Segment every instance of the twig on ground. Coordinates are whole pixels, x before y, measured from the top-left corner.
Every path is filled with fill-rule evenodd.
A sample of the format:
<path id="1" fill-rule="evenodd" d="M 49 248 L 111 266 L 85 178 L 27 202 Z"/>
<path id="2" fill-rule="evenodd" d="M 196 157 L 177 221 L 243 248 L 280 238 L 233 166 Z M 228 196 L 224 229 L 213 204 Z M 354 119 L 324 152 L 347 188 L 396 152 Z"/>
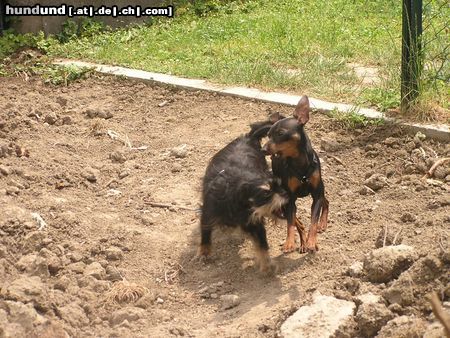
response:
<path id="1" fill-rule="evenodd" d="M 344 165 L 343 161 L 341 159 L 336 156 L 332 155 L 327 155 L 331 158 L 332 158 L 337 162 L 342 165 Z"/>
<path id="2" fill-rule="evenodd" d="M 393 240 L 392 245 L 395 245 L 398 237 L 401 233 L 403 229 L 401 228 L 395 235 Z"/>
<path id="3" fill-rule="evenodd" d="M 386 225 L 384 229 L 384 234 L 383 243 L 383 247 L 387 246 L 386 245 L 386 242 L 388 230 L 388 226 Z"/>
<path id="4" fill-rule="evenodd" d="M 172 208 L 179 209 L 193 211 L 197 211 L 200 209 L 196 208 L 192 208 L 185 206 L 168 204 L 149 201 L 144 200 L 144 203 L 153 207 L 170 209 L 174 209 Z"/>
<path id="5" fill-rule="evenodd" d="M 422 178 L 423 179 L 425 179 L 433 176 L 435 171 L 438 166 L 450 160 L 450 158 L 444 158 L 437 160 L 431 167 L 428 171 Z"/>
<path id="6" fill-rule="evenodd" d="M 450 317 L 443 309 L 441 304 L 437 293 L 433 292 L 431 296 L 431 300 L 430 300 L 433 312 L 435 316 L 441 323 L 444 327 L 445 331 L 447 337 L 450 337 Z"/>
<path id="7" fill-rule="evenodd" d="M 436 152 L 430 147 L 424 145 L 423 147 L 426 151 L 427 150 L 433 154 L 433 157 L 437 158 L 438 156 Z"/>

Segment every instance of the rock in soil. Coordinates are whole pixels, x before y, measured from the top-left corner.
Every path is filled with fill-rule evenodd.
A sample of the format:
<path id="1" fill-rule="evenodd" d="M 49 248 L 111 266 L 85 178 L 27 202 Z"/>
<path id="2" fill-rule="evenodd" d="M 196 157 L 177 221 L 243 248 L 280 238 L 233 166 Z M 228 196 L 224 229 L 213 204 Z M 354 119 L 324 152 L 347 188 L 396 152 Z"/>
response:
<path id="1" fill-rule="evenodd" d="M 101 264 L 97 262 L 94 262 L 85 267 L 84 274 L 88 276 L 91 276 L 97 279 L 104 279 L 106 275 L 105 269 L 103 268 Z"/>
<path id="2" fill-rule="evenodd" d="M 375 336 L 380 329 L 390 320 L 395 316 L 384 304 L 380 303 L 364 303 L 359 306 L 355 319 L 358 325 L 359 329 L 359 333 L 364 337 L 371 337 Z"/>
<path id="3" fill-rule="evenodd" d="M 398 279 L 391 284 L 387 289 L 383 290 L 383 297 L 387 300 L 389 304 L 399 304 L 402 306 L 408 306 L 417 303 L 417 305 L 427 301 L 424 297 L 427 292 L 433 291 L 439 284 L 438 282 L 439 278 L 444 272 L 446 268 L 440 260 L 435 256 L 429 255 L 418 260 L 406 271 L 401 274 Z"/>
<path id="4" fill-rule="evenodd" d="M 235 295 L 223 295 L 219 297 L 222 303 L 222 309 L 227 310 L 225 309 L 230 309 L 239 305 L 240 304 L 240 300 L 239 296 Z"/>
<path id="5" fill-rule="evenodd" d="M 113 117 L 113 115 L 112 113 L 108 111 L 104 111 L 100 109 L 96 108 L 89 108 L 84 111 L 84 114 L 89 118 L 99 118 L 108 119 Z"/>
<path id="6" fill-rule="evenodd" d="M 346 274 L 352 277 L 360 277 L 363 273 L 363 262 L 359 261 L 356 261 L 348 268 Z"/>
<path id="7" fill-rule="evenodd" d="M 123 252 L 120 248 L 116 247 L 110 247 L 105 250 L 105 252 L 106 258 L 109 260 L 119 260 L 123 258 Z"/>
<path id="8" fill-rule="evenodd" d="M 141 318 L 145 315 L 146 311 L 144 309 L 136 307 L 126 307 L 121 309 L 120 309 L 113 312 L 109 320 L 110 324 L 114 326 L 121 324 L 123 321 L 127 320 L 128 322 L 132 322 L 137 320 Z"/>
<path id="9" fill-rule="evenodd" d="M 412 316 L 411 317 L 405 316 L 401 316 L 391 320 L 381 329 L 376 337 L 379 338 L 390 338 L 394 337 L 399 338 L 418 338 L 422 337 L 427 325 L 425 321 L 419 318 Z"/>
<path id="10" fill-rule="evenodd" d="M 124 163 L 127 160 L 125 155 L 121 152 L 117 151 L 113 152 L 109 155 L 109 156 L 112 162 L 120 163 Z"/>
<path id="11" fill-rule="evenodd" d="M 89 324 L 89 320 L 87 317 L 85 312 L 82 307 L 75 303 L 70 303 L 58 309 L 58 313 L 61 319 L 65 320 L 66 322 L 75 327 L 81 327 L 85 326 Z"/>
<path id="12" fill-rule="evenodd" d="M 170 152 L 171 155 L 177 158 L 183 158 L 187 157 L 188 152 L 187 148 L 187 144 L 183 144 L 181 145 L 180 145 L 171 149 Z"/>
<path id="13" fill-rule="evenodd" d="M 347 328 L 346 330 L 354 325 L 353 320 L 353 315 L 356 305 L 352 302 L 338 299 L 333 297 L 316 294 L 313 298 L 313 304 L 301 307 L 282 324 L 281 329 L 281 335 L 285 338 L 294 338 L 301 337 L 310 338 L 335 336 L 343 328 Z"/>
<path id="14" fill-rule="evenodd" d="M 45 298 L 47 293 L 47 289 L 45 285 L 42 281 L 40 277 L 36 276 L 30 277 L 22 277 L 17 279 L 3 287 L 1 293 L 3 298 L 11 300 L 18 301 L 25 303 L 31 302 L 38 303 Z"/>
<path id="15" fill-rule="evenodd" d="M 374 174 L 372 175 L 364 181 L 364 185 L 368 187 L 374 191 L 378 191 L 379 190 L 387 185 L 387 178 L 385 175 L 381 174 Z"/>
<path id="16" fill-rule="evenodd" d="M 369 254 L 366 257 L 364 261 L 364 270 L 371 282 L 382 283 L 388 282 L 398 277 L 401 273 L 407 269 L 419 258 L 417 253 L 413 247 L 401 244 L 403 245 L 392 246 L 388 246 L 374 250 Z"/>

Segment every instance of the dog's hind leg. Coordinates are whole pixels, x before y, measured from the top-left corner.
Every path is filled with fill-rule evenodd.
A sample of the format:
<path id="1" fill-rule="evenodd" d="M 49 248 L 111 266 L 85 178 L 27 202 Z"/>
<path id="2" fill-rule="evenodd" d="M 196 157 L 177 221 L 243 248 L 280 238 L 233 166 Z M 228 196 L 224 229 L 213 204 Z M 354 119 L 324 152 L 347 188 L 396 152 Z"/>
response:
<path id="1" fill-rule="evenodd" d="M 211 208 L 206 202 L 202 208 L 202 212 L 200 222 L 201 242 L 197 253 L 197 257 L 204 258 L 208 257 L 211 253 L 211 241 L 213 226 L 215 223 L 213 215 Z"/>
<path id="2" fill-rule="evenodd" d="M 257 222 L 259 223 L 252 223 L 248 225 L 244 228 L 244 231 L 249 234 L 253 242 L 255 251 L 256 258 L 261 272 L 268 273 L 274 273 L 276 270 L 276 266 L 271 260 L 269 254 L 269 248 L 266 235 L 266 231 L 263 223 Z"/>

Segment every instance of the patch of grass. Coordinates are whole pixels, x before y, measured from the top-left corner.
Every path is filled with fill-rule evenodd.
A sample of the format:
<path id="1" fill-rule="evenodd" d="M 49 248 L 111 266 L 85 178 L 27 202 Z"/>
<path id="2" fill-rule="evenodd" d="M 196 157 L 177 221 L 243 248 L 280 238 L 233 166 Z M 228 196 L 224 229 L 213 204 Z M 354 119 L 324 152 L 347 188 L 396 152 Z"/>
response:
<path id="1" fill-rule="evenodd" d="M 354 111 L 348 112 L 344 112 L 336 110 L 331 110 L 328 115 L 336 121 L 338 125 L 344 128 L 349 129 L 353 129 L 377 126 L 384 125 L 384 119 L 370 119 L 362 115 L 358 114 Z"/>
<path id="2" fill-rule="evenodd" d="M 43 79 L 44 83 L 55 85 L 63 85 L 67 86 L 71 82 L 88 77 L 94 72 L 90 67 L 67 66 L 53 65 L 51 58 L 41 55 L 36 50 L 30 49 L 26 49 L 19 52 L 17 52 L 15 58 L 6 58 L 3 63 L 0 63 L 0 76 L 9 76 L 7 75 L 19 76 L 25 79 L 25 80 L 33 76 L 38 76 Z"/>
<path id="3" fill-rule="evenodd" d="M 396 0 L 379 3 L 369 1 L 355 2 L 336 0 L 329 2 L 307 0 L 261 1 L 208 1 L 204 8 L 200 1 L 179 7 L 175 19 L 155 19 L 151 26 L 142 26 L 97 34 L 52 45 L 49 49 L 51 55 L 85 59 L 133 67 L 146 70 L 200 78 L 207 78 L 220 83 L 255 86 L 264 88 L 289 90 L 335 101 L 354 101 L 359 94 L 359 81 L 347 64 L 352 61 L 382 67 L 390 60 L 399 59 L 399 50 L 392 47 L 400 42 L 400 35 L 391 32 L 400 32 L 400 6 Z"/>

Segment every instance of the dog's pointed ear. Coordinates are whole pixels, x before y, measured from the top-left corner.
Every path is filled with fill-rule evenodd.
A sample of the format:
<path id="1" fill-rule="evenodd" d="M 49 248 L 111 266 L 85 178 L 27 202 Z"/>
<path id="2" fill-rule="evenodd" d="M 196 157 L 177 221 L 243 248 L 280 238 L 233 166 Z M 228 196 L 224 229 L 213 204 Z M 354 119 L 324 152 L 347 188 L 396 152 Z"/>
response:
<path id="1" fill-rule="evenodd" d="M 299 124 L 301 125 L 305 125 L 309 120 L 309 116 L 310 106 L 308 97 L 304 94 L 299 101 L 294 111 L 293 116 L 297 119 Z"/>

